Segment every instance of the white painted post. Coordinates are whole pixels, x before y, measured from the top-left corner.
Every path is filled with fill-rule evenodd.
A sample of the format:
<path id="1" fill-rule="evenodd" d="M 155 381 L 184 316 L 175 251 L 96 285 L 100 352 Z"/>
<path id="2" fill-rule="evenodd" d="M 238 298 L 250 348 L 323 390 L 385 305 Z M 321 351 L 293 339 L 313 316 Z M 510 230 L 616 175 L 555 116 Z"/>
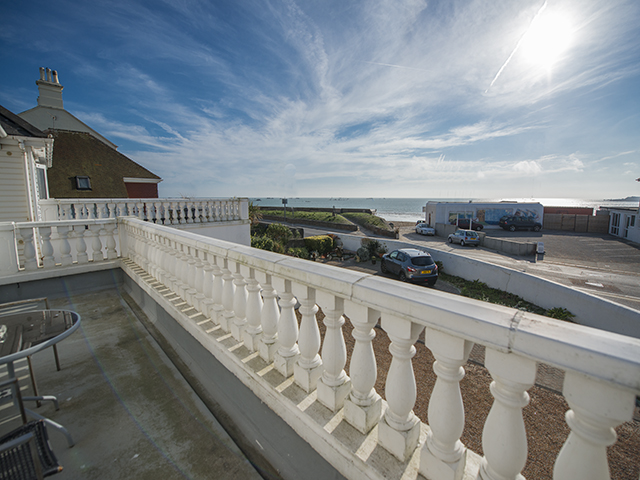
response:
<path id="1" fill-rule="evenodd" d="M 635 392 L 572 372 L 566 371 L 563 389 L 564 395 L 571 408 L 566 414 L 566 420 L 571 432 L 559 454 L 554 467 L 553 480 L 575 479 L 586 480 L 610 479 L 606 448 L 616 442 L 617 436 L 614 428 L 626 421 L 632 421 L 635 404 Z"/>
<path id="2" fill-rule="evenodd" d="M 60 243 L 61 265 L 66 266 L 72 265 L 73 261 L 72 255 L 70 254 L 71 248 L 68 238 L 69 235 L 70 227 L 66 225 L 57 226 L 57 232 L 60 239 Z"/>
<path id="3" fill-rule="evenodd" d="M 100 232 L 103 226 L 95 224 L 89 225 L 89 229 L 93 237 L 91 246 L 93 251 L 92 258 L 94 262 L 103 260 L 102 245 L 100 237 Z"/>
<path id="4" fill-rule="evenodd" d="M 461 477 L 465 467 L 465 447 L 460 440 L 464 428 L 465 420 L 464 407 L 459 385 L 465 373 L 463 366 L 468 359 L 473 343 L 466 341 L 462 338 L 450 335 L 428 327 L 426 333 L 426 344 L 436 359 L 432 368 L 438 377 L 429 401 L 428 414 L 430 430 L 421 452 L 420 473 L 427 478 L 436 478 L 446 480 L 454 480 Z"/>
<path id="5" fill-rule="evenodd" d="M 424 327 L 408 320 L 383 313 L 382 317 L 382 326 L 391 340 L 389 350 L 392 355 L 392 359 L 385 386 L 385 393 L 388 406 L 378 428 L 378 443 L 402 462 L 406 461 L 412 454 L 418 444 L 420 433 L 420 421 L 412 410 L 415 403 L 417 393 L 414 373 L 411 360 L 416 352 L 414 345 Z"/>
<path id="6" fill-rule="evenodd" d="M 343 407 L 344 401 L 351 390 L 351 382 L 344 369 L 346 362 L 346 347 L 342 331 L 342 327 L 345 321 L 343 316 L 344 308 L 344 299 L 320 291 L 316 292 L 316 300 L 325 315 L 324 322 L 326 329 L 322 350 L 322 360 L 324 367 L 324 371 L 317 384 L 317 397 L 319 402 L 332 411 L 337 411 Z"/>
<path id="7" fill-rule="evenodd" d="M 294 366 L 294 374 L 295 382 L 304 390 L 308 393 L 316 389 L 317 382 L 323 371 L 322 360 L 318 353 L 321 345 L 321 338 L 316 318 L 316 314 L 319 309 L 315 303 L 316 295 L 315 289 L 298 283 L 293 283 L 292 288 L 301 305 L 299 309 L 301 315 L 301 319 L 298 343 L 300 352 L 300 356 Z"/>
<path id="8" fill-rule="evenodd" d="M 512 353 L 503 353 L 487 347 L 485 357 L 485 365 L 493 379 L 490 388 L 494 401 L 483 430 L 482 443 L 485 456 L 481 465 L 480 473 L 483 480 L 525 479 L 520 473 L 524 467 L 527 457 L 527 442 L 522 410 L 529 402 L 528 390 L 534 384 L 536 371 L 536 362 Z"/>
<path id="9" fill-rule="evenodd" d="M 372 342 L 375 337 L 375 327 L 380 317 L 380 312 L 375 310 L 349 301 L 345 301 L 345 313 L 349 318 L 354 327 L 352 334 L 355 340 L 355 345 L 352 353 L 349 371 L 352 387 L 350 394 L 344 401 L 344 417 L 346 421 L 363 434 L 366 434 L 380 422 L 382 411 L 382 401 L 380 395 L 374 389 L 377 378 L 377 366 Z"/>
<path id="10" fill-rule="evenodd" d="M 86 252 L 87 248 L 84 238 L 84 236 L 86 229 L 84 224 L 80 225 L 76 225 L 73 227 L 74 233 L 76 237 L 76 259 L 78 264 L 84 264 L 88 263 L 88 256 Z"/>
<path id="11" fill-rule="evenodd" d="M 209 311 L 209 315 L 214 324 L 221 324 L 221 317 L 223 316 L 224 308 L 223 303 L 224 281 L 223 277 L 224 273 L 219 264 L 222 258 L 213 256 L 211 260 L 213 278 L 212 291 L 212 298 L 213 304 Z"/>
<path id="12" fill-rule="evenodd" d="M 278 277 L 273 277 L 272 281 L 275 285 L 280 297 L 278 304 L 280 305 L 280 316 L 277 329 L 278 333 L 279 347 L 274 357 L 274 368 L 286 378 L 290 377 L 293 373 L 293 369 L 300 353 L 297 343 L 298 337 L 298 325 L 294 310 L 296 302 L 292 292 L 291 281 Z"/>

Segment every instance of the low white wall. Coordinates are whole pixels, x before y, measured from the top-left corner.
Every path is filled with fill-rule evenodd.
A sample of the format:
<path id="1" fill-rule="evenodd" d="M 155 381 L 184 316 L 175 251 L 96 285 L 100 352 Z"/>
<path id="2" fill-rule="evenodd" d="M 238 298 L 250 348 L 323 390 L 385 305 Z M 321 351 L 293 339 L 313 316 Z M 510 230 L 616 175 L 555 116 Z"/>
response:
<path id="1" fill-rule="evenodd" d="M 401 248 L 418 248 L 429 252 L 436 261 L 442 261 L 444 272 L 469 280 L 479 280 L 491 287 L 515 294 L 530 302 L 547 309 L 558 307 L 565 308 L 575 315 L 574 321 L 580 324 L 633 337 L 640 338 L 640 313 L 635 310 L 584 292 L 526 273 L 448 252 L 400 241 L 377 238 L 380 243 L 386 245 L 389 251 Z M 339 234 L 346 250 L 356 251 L 364 237 L 358 236 Z"/>
<path id="2" fill-rule="evenodd" d="M 241 245 L 250 246 L 251 242 L 250 223 L 248 220 L 235 221 L 215 223 L 169 225 L 171 228 L 175 228 L 212 238 L 239 244 Z"/>

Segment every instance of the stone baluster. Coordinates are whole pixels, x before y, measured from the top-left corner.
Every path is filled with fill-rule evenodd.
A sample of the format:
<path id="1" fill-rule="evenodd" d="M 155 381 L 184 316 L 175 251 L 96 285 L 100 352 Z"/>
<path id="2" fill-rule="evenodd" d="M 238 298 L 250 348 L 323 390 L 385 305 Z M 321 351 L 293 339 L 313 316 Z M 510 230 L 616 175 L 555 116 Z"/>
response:
<path id="1" fill-rule="evenodd" d="M 263 306 L 263 302 L 260 294 L 261 288 L 256 277 L 256 273 L 254 269 L 243 266 L 242 271 L 245 278 L 247 294 L 246 311 L 246 323 L 242 337 L 245 347 L 249 350 L 253 352 L 258 350 L 259 340 L 262 334 L 261 317 L 261 313 Z"/>
<path id="2" fill-rule="evenodd" d="M 194 204 L 195 211 L 194 218 L 194 222 L 197 223 L 203 223 L 204 213 L 202 203 L 202 201 L 195 201 Z"/>
<path id="3" fill-rule="evenodd" d="M 157 266 L 155 270 L 154 278 L 160 283 L 164 283 L 163 279 L 165 278 L 167 265 L 167 258 L 169 255 L 167 245 L 167 238 L 159 234 L 157 237 L 158 244 L 157 249 L 158 250 L 157 257 Z"/>
<path id="4" fill-rule="evenodd" d="M 61 215 L 60 220 L 70 220 L 73 218 L 71 210 L 72 206 L 70 203 L 61 203 L 59 207 L 60 209 Z"/>
<path id="5" fill-rule="evenodd" d="M 473 343 L 428 327 L 426 334 L 426 345 L 432 352 L 435 358 L 433 369 L 437 376 L 436 382 L 429 402 L 428 413 L 429 425 L 431 429 L 421 451 L 420 473 L 427 478 L 441 478 L 445 480 L 453 480 L 461 477 L 465 467 L 465 447 L 460 440 L 464 427 L 465 419 L 463 402 L 459 384 L 465 374 L 463 366 L 467 360 Z"/>
<path id="6" fill-rule="evenodd" d="M 106 241 L 107 259 L 112 260 L 118 258 L 118 253 L 116 249 L 117 245 L 115 237 L 116 231 L 119 225 L 115 222 L 105 225 L 106 235 Z"/>
<path id="7" fill-rule="evenodd" d="M 420 421 L 412 410 L 416 399 L 417 394 L 415 378 L 411 360 L 416 352 L 414 345 L 424 327 L 408 320 L 383 313 L 381 317 L 383 328 L 387 333 L 391 341 L 389 349 L 392 355 L 392 359 L 387 376 L 385 387 L 385 392 L 387 403 L 387 408 L 379 424 L 378 431 L 378 443 L 403 463 L 412 455 L 419 442 L 420 430 Z"/>
<path id="8" fill-rule="evenodd" d="M 188 253 L 186 275 L 186 282 L 187 286 L 184 297 L 188 304 L 195 307 L 195 298 L 197 294 L 196 282 L 197 276 L 197 250 L 193 247 L 188 247 Z"/>
<path id="9" fill-rule="evenodd" d="M 84 224 L 80 225 L 75 225 L 73 228 L 76 239 L 76 259 L 78 264 L 84 264 L 88 263 L 88 256 L 86 252 L 87 248 L 84 238 L 86 228 Z"/>
<path id="10" fill-rule="evenodd" d="M 73 264 L 73 259 L 71 253 L 71 247 L 68 239 L 70 230 L 69 226 L 63 225 L 65 226 L 57 226 L 57 232 L 60 239 L 61 266 L 68 266 Z"/>
<path id="11" fill-rule="evenodd" d="M 105 202 L 97 202 L 96 205 L 96 209 L 97 217 L 98 219 L 102 219 L 109 218 L 109 214 L 106 200 Z"/>
<path id="12" fill-rule="evenodd" d="M 354 327 L 352 334 L 355 340 L 355 345 L 353 350 L 349 369 L 352 387 L 350 394 L 344 401 L 344 417 L 346 421 L 363 434 L 366 434 L 379 423 L 382 412 L 382 399 L 374 388 L 377 378 L 377 366 L 372 342 L 375 337 L 375 327 L 380 317 L 380 312 L 375 310 L 349 301 L 345 301 L 345 313 L 349 318 Z"/>
<path id="13" fill-rule="evenodd" d="M 171 288 L 175 279 L 174 273 L 175 265 L 175 258 L 176 254 L 175 243 L 169 238 L 165 238 L 164 251 L 164 257 L 163 270 L 160 274 L 160 282 L 166 286 Z"/>
<path id="14" fill-rule="evenodd" d="M 149 231 L 145 235 L 147 239 L 147 258 L 148 266 L 147 271 L 152 277 L 156 278 L 156 273 L 159 268 L 158 260 L 159 250 L 159 239 L 157 234 L 153 231 Z"/>
<path id="15" fill-rule="evenodd" d="M 229 261 L 224 258 L 224 265 L 222 269 L 223 274 L 222 278 L 223 280 L 222 303 L 224 308 L 222 313 L 219 317 L 221 327 L 225 332 L 229 332 L 231 324 L 232 324 L 234 315 L 233 309 L 234 305 L 234 284 L 233 282 L 234 278 L 230 269 Z"/>
<path id="16" fill-rule="evenodd" d="M 42 260 L 44 268 L 50 268 L 55 266 L 54 251 L 51 241 L 51 234 L 52 232 L 51 227 L 40 227 L 35 231 L 39 232 L 41 238 Z"/>
<path id="17" fill-rule="evenodd" d="M 207 311 L 203 303 L 205 299 L 204 288 L 205 274 L 204 251 L 196 249 L 195 278 L 195 287 L 196 292 L 194 300 L 194 306 L 197 310 L 206 315 Z"/>
<path id="18" fill-rule="evenodd" d="M 117 203 L 113 202 L 108 202 L 107 201 L 106 206 L 108 209 L 108 214 L 107 218 L 113 219 L 117 218 Z"/>
<path id="19" fill-rule="evenodd" d="M 536 362 L 510 353 L 503 353 L 487 347 L 485 357 L 485 365 L 493 379 L 490 388 L 494 401 L 484 426 L 482 440 L 484 455 L 480 470 L 481 479 L 487 480 L 524 479 L 520 473 L 525 465 L 527 457 L 527 442 L 522 410 L 529 402 L 528 389 L 534 384 L 536 372 Z"/>
<path id="20" fill-rule="evenodd" d="M 26 228 L 20 228 L 20 234 L 23 240 L 24 244 L 24 248 L 25 270 L 29 271 L 33 270 L 37 270 L 38 266 L 38 262 L 36 257 L 36 253 L 34 239 L 34 231 L 32 227 L 28 227 Z"/>
<path id="21" fill-rule="evenodd" d="M 177 277 L 178 281 L 178 288 L 176 291 L 185 301 L 187 298 L 187 293 L 189 289 L 189 274 L 190 268 L 189 261 L 191 257 L 189 253 L 190 247 L 183 244 L 180 252 L 179 259 L 179 273 Z"/>
<path id="22" fill-rule="evenodd" d="M 200 305 L 200 310 L 205 317 L 211 318 L 211 309 L 214 303 L 213 300 L 213 281 L 214 277 L 213 272 L 214 267 L 211 263 L 212 257 L 211 253 L 202 250 L 202 282 L 201 286 L 202 298 L 199 303 Z"/>
<path id="23" fill-rule="evenodd" d="M 235 271 L 233 274 L 233 282 L 235 287 L 234 292 L 234 299 L 233 308 L 234 314 L 233 321 L 230 325 L 230 332 L 237 341 L 241 341 L 242 339 L 246 323 L 246 312 L 247 296 L 246 283 L 241 271 L 241 265 L 235 262 L 230 266 L 235 267 Z"/>
<path id="24" fill-rule="evenodd" d="M 274 356 L 274 368 L 286 378 L 293 376 L 294 366 L 300 354 L 297 343 L 298 337 L 298 324 L 294 310 L 296 301 L 292 292 L 291 281 L 278 277 L 272 277 L 272 281 L 279 295 L 280 316 L 277 327 L 279 346 Z"/>
<path id="25" fill-rule="evenodd" d="M 176 210 L 177 210 L 176 206 L 176 202 L 172 201 L 168 203 L 167 211 L 165 213 L 166 217 L 165 221 L 165 225 L 169 224 L 173 225 L 177 224 L 177 217 Z"/>
<path id="26" fill-rule="evenodd" d="M 258 340 L 258 351 L 261 357 L 265 362 L 270 363 L 273 361 L 278 347 L 278 327 L 279 311 L 277 301 L 277 293 L 272 284 L 273 279 L 271 275 L 256 270 L 256 278 L 259 282 L 262 288 L 262 297 L 263 303 L 261 311 L 261 318 L 262 334 Z"/>
<path id="27" fill-rule="evenodd" d="M 294 366 L 294 377 L 295 381 L 301 388 L 307 392 L 315 390 L 317 386 L 317 382 L 323 371 L 322 359 L 318 353 L 321 345 L 321 338 L 317 322 L 316 315 L 319 309 L 316 303 L 316 294 L 315 289 L 298 283 L 293 283 L 292 288 L 301 305 L 299 309 L 301 316 L 301 320 L 298 341 L 298 345 L 300 352 L 300 356 Z"/>
<path id="28" fill-rule="evenodd" d="M 212 209 L 211 214 L 211 220 L 212 222 L 216 222 L 220 220 L 220 202 L 218 201 L 214 201 L 211 206 Z"/>
<path id="29" fill-rule="evenodd" d="M 72 204 L 73 208 L 73 218 L 77 220 L 84 219 L 84 213 L 83 211 L 84 207 L 82 203 L 77 202 Z"/>
<path id="30" fill-rule="evenodd" d="M 212 282 L 212 288 L 211 292 L 212 304 L 209 310 L 209 316 L 214 324 L 220 324 L 222 315 L 224 311 L 223 300 L 224 282 L 223 278 L 224 274 L 219 262 L 223 261 L 220 257 L 212 256 L 210 262 L 212 268 L 212 272 L 213 277 Z"/>
<path id="31" fill-rule="evenodd" d="M 336 411 L 342 408 L 345 399 L 351 390 L 351 382 L 344 369 L 347 356 L 346 347 L 342 331 L 342 327 L 345 321 L 343 316 L 344 308 L 344 300 L 333 295 L 317 291 L 317 302 L 325 315 L 324 322 L 326 329 L 322 350 L 322 359 L 324 370 L 317 384 L 317 397 L 319 402 L 331 410 Z"/>
<path id="32" fill-rule="evenodd" d="M 91 232 L 92 238 L 91 246 L 93 251 L 92 258 L 94 262 L 98 261 L 102 261 L 104 257 L 102 251 L 102 245 L 100 237 L 100 232 L 102 229 L 102 225 L 96 224 L 90 224 L 89 227 L 89 231 Z"/>
<path id="33" fill-rule="evenodd" d="M 240 220 L 241 217 L 240 212 L 240 201 L 238 200 L 234 200 L 233 204 L 234 206 L 234 220 Z"/>
<path id="34" fill-rule="evenodd" d="M 153 202 L 154 216 L 154 222 L 159 225 L 164 224 L 164 213 L 163 202 L 159 201 L 155 202 Z"/>
<path id="35" fill-rule="evenodd" d="M 585 480 L 610 479 L 610 473 L 607 458 L 607 447 L 614 444 L 618 438 L 614 428 L 626 421 L 632 421 L 635 407 L 635 392 L 576 373 L 567 370 L 564 380 L 563 393 L 571 409 L 566 412 L 565 417 L 571 431 L 556 460 L 553 476 L 554 480 L 575 479 Z"/>
<path id="36" fill-rule="evenodd" d="M 144 221 L 146 220 L 145 213 L 145 206 L 143 202 L 138 202 L 134 205 L 136 205 L 137 212 L 137 216 L 140 220 Z"/>
<path id="37" fill-rule="evenodd" d="M 203 214 L 204 218 L 203 220 L 204 222 L 208 223 L 212 221 L 211 202 L 210 200 L 206 200 L 203 204 Z"/>
<path id="38" fill-rule="evenodd" d="M 183 261 L 182 245 L 181 245 L 176 241 L 174 244 L 174 250 L 172 254 L 173 258 L 172 267 L 172 275 L 170 288 L 177 294 L 180 295 L 179 291 L 182 283 L 181 276 Z"/>

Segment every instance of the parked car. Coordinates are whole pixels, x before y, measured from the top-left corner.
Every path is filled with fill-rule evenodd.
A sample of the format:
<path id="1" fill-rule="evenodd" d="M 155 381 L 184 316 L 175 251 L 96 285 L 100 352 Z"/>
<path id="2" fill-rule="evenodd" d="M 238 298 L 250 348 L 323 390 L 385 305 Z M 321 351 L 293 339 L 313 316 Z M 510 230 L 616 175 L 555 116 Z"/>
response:
<path id="1" fill-rule="evenodd" d="M 383 273 L 389 273 L 397 275 L 401 281 L 408 281 L 426 284 L 429 286 L 434 286 L 438 278 L 438 268 L 430 254 L 421 250 L 410 248 L 406 248 L 393 251 L 382 256 L 381 269 Z"/>
<path id="2" fill-rule="evenodd" d="M 435 228 L 429 226 L 429 225 L 425 223 L 421 223 L 417 225 L 416 226 L 416 233 L 422 234 L 425 235 L 431 235 L 431 236 L 435 235 Z"/>
<path id="3" fill-rule="evenodd" d="M 458 228 L 463 229 L 479 231 L 483 229 L 483 225 L 473 220 L 471 220 L 471 227 L 469 226 L 470 222 L 470 220 L 468 219 L 464 219 L 460 218 L 462 219 L 457 219 L 457 224 Z M 450 224 L 454 225 L 456 224 L 456 220 L 452 220 Z"/>
<path id="4" fill-rule="evenodd" d="M 504 229 L 513 232 L 517 230 L 532 230 L 536 232 L 542 229 L 542 224 L 536 221 L 533 217 L 513 216 L 503 216 L 499 221 L 499 226 Z"/>
<path id="5" fill-rule="evenodd" d="M 456 232 L 449 235 L 448 240 L 449 243 L 458 243 L 462 246 L 467 245 L 479 246 L 480 240 L 478 233 L 472 230 L 457 230 Z"/>

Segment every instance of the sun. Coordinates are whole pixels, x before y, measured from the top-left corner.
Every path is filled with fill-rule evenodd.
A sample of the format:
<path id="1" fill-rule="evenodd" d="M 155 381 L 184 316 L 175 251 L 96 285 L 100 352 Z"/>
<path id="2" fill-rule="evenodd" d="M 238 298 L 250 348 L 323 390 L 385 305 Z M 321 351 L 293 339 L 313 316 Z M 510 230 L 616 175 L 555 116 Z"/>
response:
<path id="1" fill-rule="evenodd" d="M 520 51 L 525 60 L 533 64 L 545 67 L 549 67 L 559 60 L 562 54 L 570 47 L 573 35 L 571 23 L 569 17 L 560 14 L 543 11 L 533 21 L 528 30 L 523 37 L 520 47 Z"/>

